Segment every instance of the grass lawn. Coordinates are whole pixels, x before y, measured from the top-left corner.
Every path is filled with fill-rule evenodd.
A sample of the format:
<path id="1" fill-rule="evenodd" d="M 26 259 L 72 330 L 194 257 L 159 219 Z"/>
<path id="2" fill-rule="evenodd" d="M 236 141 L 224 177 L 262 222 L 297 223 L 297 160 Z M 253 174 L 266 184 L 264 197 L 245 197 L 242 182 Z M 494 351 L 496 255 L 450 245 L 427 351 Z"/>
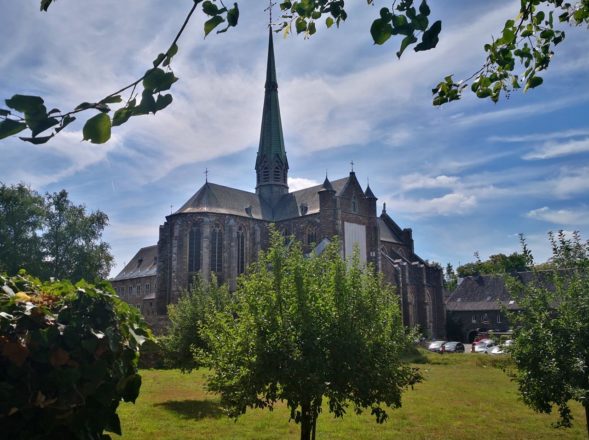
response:
<path id="1" fill-rule="evenodd" d="M 342 419 L 336 419 L 328 413 L 326 407 L 318 420 L 317 439 L 471 439 L 475 440 L 494 439 L 586 439 L 584 413 L 580 405 L 573 405 L 574 425 L 573 429 L 555 429 L 550 425 L 557 420 L 556 415 L 542 415 L 534 413 L 519 400 L 516 387 L 503 371 L 491 365 L 494 360 L 483 354 L 428 355 L 429 363 L 418 365 L 427 380 L 405 393 L 402 409 L 390 410 L 390 420 L 379 426 L 368 413 L 357 416 L 352 412 Z M 183 374 L 176 370 L 142 370 L 143 384 L 136 405 L 121 403 L 119 410 L 124 440 L 195 439 L 299 439 L 299 427 L 293 422 L 288 423 L 288 412 L 284 404 L 273 410 L 250 410 L 235 422 L 224 415 L 218 404 L 218 396 L 206 392 L 204 371 Z"/>

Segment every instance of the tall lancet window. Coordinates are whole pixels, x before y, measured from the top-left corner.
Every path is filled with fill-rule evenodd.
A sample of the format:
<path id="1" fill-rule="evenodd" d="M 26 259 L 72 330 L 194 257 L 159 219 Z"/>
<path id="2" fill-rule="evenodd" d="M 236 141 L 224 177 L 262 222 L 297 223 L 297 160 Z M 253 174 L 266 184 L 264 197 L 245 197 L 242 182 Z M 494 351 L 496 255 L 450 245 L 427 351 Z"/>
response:
<path id="1" fill-rule="evenodd" d="M 237 233 L 237 273 L 240 274 L 244 273 L 245 269 L 245 231 L 243 227 L 239 226 Z"/>
<path id="2" fill-rule="evenodd" d="M 201 246 L 202 236 L 201 232 L 200 225 L 194 225 L 190 230 L 188 240 L 188 272 L 193 273 L 198 272 L 201 268 Z"/>
<path id="3" fill-rule="evenodd" d="M 279 167 L 277 166 L 275 166 L 273 171 L 273 175 L 274 181 L 279 182 L 281 181 L 281 171 Z"/>
<path id="4" fill-rule="evenodd" d="M 210 267 L 211 271 L 219 275 L 222 273 L 223 253 L 223 233 L 219 224 L 215 224 L 211 232 L 211 242 L 210 263 Z"/>

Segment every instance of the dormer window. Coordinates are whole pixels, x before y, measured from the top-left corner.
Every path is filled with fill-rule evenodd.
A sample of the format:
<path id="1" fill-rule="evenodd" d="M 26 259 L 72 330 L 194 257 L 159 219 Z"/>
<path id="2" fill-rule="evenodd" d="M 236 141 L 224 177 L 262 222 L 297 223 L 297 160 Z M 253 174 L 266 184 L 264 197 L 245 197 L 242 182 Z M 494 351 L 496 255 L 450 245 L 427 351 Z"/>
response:
<path id="1" fill-rule="evenodd" d="M 301 215 L 306 215 L 308 211 L 308 205 L 305 203 L 301 203 L 300 206 L 300 211 Z"/>

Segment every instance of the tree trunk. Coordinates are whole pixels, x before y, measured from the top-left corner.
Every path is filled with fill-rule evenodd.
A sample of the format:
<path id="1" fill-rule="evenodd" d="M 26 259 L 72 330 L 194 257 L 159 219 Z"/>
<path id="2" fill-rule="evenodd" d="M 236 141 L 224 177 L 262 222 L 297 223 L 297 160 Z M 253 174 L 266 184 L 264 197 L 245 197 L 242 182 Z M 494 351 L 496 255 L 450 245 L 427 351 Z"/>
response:
<path id="1" fill-rule="evenodd" d="M 312 417 L 310 408 L 310 404 L 302 404 L 301 407 L 301 431 L 300 440 L 311 440 L 312 428 Z"/>
<path id="2" fill-rule="evenodd" d="M 312 425 L 312 440 L 315 440 L 316 438 L 316 426 L 317 418 L 318 414 L 315 414 L 313 418 Z"/>

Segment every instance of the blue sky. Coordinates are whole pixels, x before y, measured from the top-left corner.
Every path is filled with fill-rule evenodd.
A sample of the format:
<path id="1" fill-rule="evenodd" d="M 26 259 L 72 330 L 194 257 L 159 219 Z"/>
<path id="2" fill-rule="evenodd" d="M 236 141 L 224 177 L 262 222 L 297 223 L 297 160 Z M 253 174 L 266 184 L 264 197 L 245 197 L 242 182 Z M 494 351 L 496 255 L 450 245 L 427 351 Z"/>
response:
<path id="1" fill-rule="evenodd" d="M 525 233 L 538 262 L 550 256 L 546 233 L 551 230 L 579 230 L 586 239 L 589 222 L 589 94 L 586 87 L 589 70 L 586 29 L 567 29 L 567 38 L 558 50 L 540 88 L 495 104 L 469 97 L 438 109 L 431 106 L 431 88 L 449 73 L 465 78 L 480 67 L 484 58 L 482 48 L 517 11 L 518 1 L 465 0 L 432 5 L 433 15 L 445 22 L 437 50 L 423 53 L 407 52 L 400 61 L 395 58 L 398 43 L 373 46 L 368 27 L 382 5 L 368 6 L 364 1 L 348 2 L 349 19 L 338 29 L 320 29 L 312 38 L 274 36 L 284 136 L 290 166 L 291 190 L 323 181 L 326 170 L 332 180 L 347 175 L 352 160 L 359 181 L 369 184 L 399 226 L 413 228 L 416 251 L 422 258 L 455 265 L 471 261 L 476 250 L 484 258 L 495 253 L 519 250 L 517 233 Z M 107 213 L 111 221 L 103 237 L 111 244 L 116 261 L 114 276 L 140 247 L 157 243 L 159 226 L 172 207 L 179 208 L 204 182 L 205 168 L 213 182 L 251 191 L 255 186 L 254 166 L 260 128 L 267 43 L 265 2 L 242 2 L 239 27 L 224 34 L 203 38 L 203 15 L 195 18 L 180 42 L 180 50 L 172 65 L 180 81 L 173 86 L 174 103 L 158 115 L 136 118 L 116 129 L 110 142 L 99 146 L 82 141 L 81 126 L 74 124 L 46 145 L 35 146 L 12 139 L 0 140 L 0 181 L 8 184 L 24 182 L 41 192 L 67 189 L 73 201 Z M 38 13 L 38 0 L 3 2 L 0 26 L 0 99 L 18 93 L 44 96 L 48 108 L 71 109 L 81 102 L 97 100 L 140 76 L 159 52 L 165 51 L 193 2 L 152 0 L 100 1 L 58 0 L 47 13 Z"/>

